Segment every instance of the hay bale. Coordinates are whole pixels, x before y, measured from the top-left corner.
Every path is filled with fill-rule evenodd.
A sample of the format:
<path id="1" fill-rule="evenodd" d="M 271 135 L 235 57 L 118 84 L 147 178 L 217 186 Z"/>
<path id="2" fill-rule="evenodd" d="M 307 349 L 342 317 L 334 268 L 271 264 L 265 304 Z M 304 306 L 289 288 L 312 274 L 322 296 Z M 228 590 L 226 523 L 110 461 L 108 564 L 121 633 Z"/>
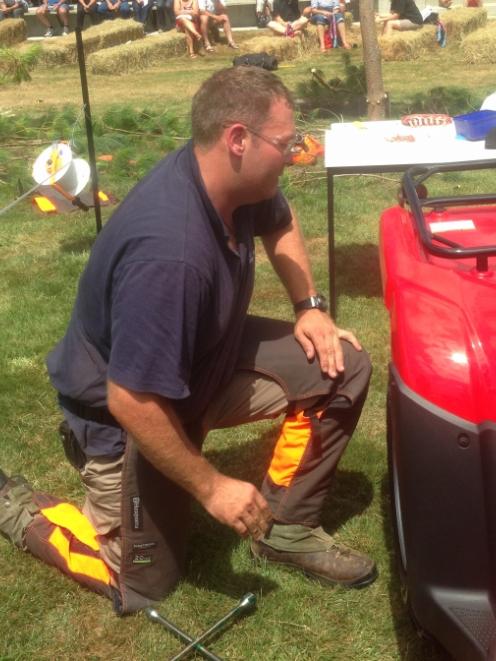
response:
<path id="1" fill-rule="evenodd" d="M 83 32 L 83 39 L 85 56 L 100 50 L 109 48 L 132 41 L 144 39 L 144 28 L 142 24 L 132 20 L 117 19 L 112 21 L 106 21 L 99 25 L 90 27 Z M 75 64 L 77 60 L 77 51 L 75 34 L 71 33 L 61 41 L 44 41 L 41 59 L 44 64 Z"/>
<path id="2" fill-rule="evenodd" d="M 104 49 L 112 47 L 131 41 L 145 38 L 144 25 L 134 20 L 116 19 L 112 21 L 105 21 L 101 24 L 88 29 L 84 33 L 84 37 L 88 33 L 97 35 L 100 39 L 100 44 L 99 49 Z"/>
<path id="3" fill-rule="evenodd" d="M 182 55 L 186 53 L 186 44 L 184 35 L 172 31 L 128 44 L 124 44 L 93 53 L 88 57 L 87 64 L 92 73 L 98 75 L 112 74 L 117 75 L 144 69 L 155 64 L 162 64 L 170 56 Z"/>
<path id="4" fill-rule="evenodd" d="M 246 40 L 242 45 L 242 53 L 251 53 L 266 52 L 276 57 L 280 61 L 293 59 L 310 53 L 319 51 L 319 44 L 316 26 L 312 25 L 308 25 L 307 29 L 303 32 L 301 38 L 289 38 L 282 36 L 275 35 L 270 29 L 259 30 L 256 37 Z"/>
<path id="5" fill-rule="evenodd" d="M 5 19 L 0 22 L 0 47 L 4 47 L 19 43 L 26 40 L 27 36 L 26 29 L 26 25 L 24 19 L 20 18 L 8 18 L 10 19 Z"/>
<path id="6" fill-rule="evenodd" d="M 399 31 L 390 37 L 379 37 L 379 46 L 381 50 L 382 56 L 385 61 L 405 61 L 418 59 L 427 52 L 439 47 L 436 38 L 436 27 L 432 25 L 424 25 L 421 29 L 412 31 Z"/>
<path id="7" fill-rule="evenodd" d="M 280 60 L 288 60 L 295 59 L 302 51 L 304 39 L 295 38 L 288 38 L 284 36 L 278 36 L 269 30 L 263 29 L 263 34 L 259 34 L 255 37 L 244 42 L 242 51 L 245 53 L 253 53 L 266 52 Z"/>
<path id="8" fill-rule="evenodd" d="M 475 31 L 465 37 L 462 41 L 460 47 L 464 61 L 470 64 L 483 64 L 496 63 L 496 22 L 491 21 L 485 27 Z"/>
<path id="9" fill-rule="evenodd" d="M 465 8 L 458 8 L 442 12 L 439 15 L 442 22 L 446 30 L 448 44 L 453 41 L 459 42 L 466 35 L 485 26 L 487 22 L 487 10 L 483 8 Z"/>

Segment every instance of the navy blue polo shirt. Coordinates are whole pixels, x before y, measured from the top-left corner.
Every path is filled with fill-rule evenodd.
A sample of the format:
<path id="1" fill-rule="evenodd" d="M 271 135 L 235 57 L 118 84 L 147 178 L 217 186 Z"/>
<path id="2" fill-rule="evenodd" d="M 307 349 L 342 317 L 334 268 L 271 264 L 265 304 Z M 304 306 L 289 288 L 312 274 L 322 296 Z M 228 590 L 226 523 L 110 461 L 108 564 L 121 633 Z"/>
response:
<path id="1" fill-rule="evenodd" d="M 80 282 L 72 317 L 64 337 L 46 359 L 51 383 L 61 394 L 90 406 L 105 406 L 107 377 L 130 390 L 157 394 L 172 401 L 183 424 L 190 425 L 200 420 L 214 394 L 229 382 L 235 368 L 244 322 L 252 292 L 254 276 L 254 235 L 268 233 L 287 225 L 290 220 L 289 208 L 281 193 L 267 201 L 238 208 L 233 217 L 237 241 L 236 252 L 229 247 L 226 228 L 206 195 L 192 145 L 188 144 L 161 161 L 129 194 L 107 223 L 97 239 Z M 65 411 L 70 424 L 87 455 L 118 455 L 123 449 L 122 431 L 80 419 Z"/>

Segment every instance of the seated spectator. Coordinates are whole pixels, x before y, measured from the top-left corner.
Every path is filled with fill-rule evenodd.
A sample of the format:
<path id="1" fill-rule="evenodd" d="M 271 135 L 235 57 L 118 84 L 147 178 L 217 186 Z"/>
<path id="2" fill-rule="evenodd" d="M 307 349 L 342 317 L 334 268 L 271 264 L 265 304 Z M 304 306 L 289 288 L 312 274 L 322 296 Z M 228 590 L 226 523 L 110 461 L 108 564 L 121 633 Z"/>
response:
<path id="1" fill-rule="evenodd" d="M 172 29 L 175 24 L 175 18 L 173 6 L 173 0 L 155 0 L 156 11 L 155 16 L 156 16 L 157 28 L 159 33 Z"/>
<path id="2" fill-rule="evenodd" d="M 84 20 L 87 15 L 90 18 L 92 26 L 96 24 L 98 20 L 97 13 L 97 0 L 77 0 L 77 8 L 76 25 L 78 29 L 82 29 L 84 24 Z"/>
<path id="3" fill-rule="evenodd" d="M 144 25 L 146 24 L 151 6 L 150 0 L 132 0 L 133 11 L 135 20 L 142 23 Z"/>
<path id="4" fill-rule="evenodd" d="M 278 35 L 290 37 L 301 36 L 301 31 L 307 27 L 308 21 L 306 17 L 301 15 L 298 4 L 298 0 L 274 0 L 274 6 L 272 14 L 272 19 L 267 26 Z"/>
<path id="5" fill-rule="evenodd" d="M 389 14 L 382 15 L 378 15 L 376 19 L 378 23 L 383 23 L 383 36 L 392 36 L 393 30 L 403 31 L 410 30 L 416 30 L 421 28 L 423 24 L 422 16 L 414 1 L 415 0 L 392 0 Z"/>
<path id="6" fill-rule="evenodd" d="M 197 57 L 195 50 L 195 44 L 198 44 L 202 39 L 200 32 L 200 22 L 199 9 L 197 0 L 174 0 L 174 9 L 176 20 L 176 30 L 184 32 L 189 56 L 193 59 Z"/>
<path id="7" fill-rule="evenodd" d="M 69 34 L 68 14 L 68 4 L 63 0 L 44 0 L 43 4 L 36 10 L 36 15 L 39 21 L 46 27 L 46 31 L 44 35 L 46 38 L 54 36 L 54 30 L 48 18 L 47 14 L 55 14 L 63 25 L 62 35 L 66 35 Z"/>
<path id="8" fill-rule="evenodd" d="M 28 7 L 26 2 L 23 0 L 0 0 L 0 22 L 4 19 L 11 18 L 22 18 L 24 14 Z"/>
<path id="9" fill-rule="evenodd" d="M 256 21 L 257 27 L 262 28 L 266 28 L 271 19 L 273 11 L 273 0 L 256 0 Z"/>
<path id="10" fill-rule="evenodd" d="M 112 20 L 117 17 L 120 17 L 126 19 L 130 17 L 131 9 L 129 2 L 126 0 L 104 0 L 97 4 L 97 12 L 103 15 L 104 18 Z"/>
<path id="11" fill-rule="evenodd" d="M 342 46 L 346 49 L 352 48 L 347 41 L 344 17 L 345 7 L 344 3 L 339 0 L 311 0 L 310 6 L 305 8 L 303 14 L 309 19 L 311 23 L 317 26 L 320 48 L 321 52 L 326 52 L 325 31 L 329 32 L 333 46 L 338 46 L 338 36 Z"/>
<path id="12" fill-rule="evenodd" d="M 216 49 L 213 48 L 209 38 L 209 28 L 212 26 L 218 28 L 222 27 L 226 36 L 228 42 L 228 46 L 234 49 L 239 48 L 233 39 L 231 24 L 222 0 L 198 0 L 200 15 L 200 26 L 206 52 L 212 52 Z"/>

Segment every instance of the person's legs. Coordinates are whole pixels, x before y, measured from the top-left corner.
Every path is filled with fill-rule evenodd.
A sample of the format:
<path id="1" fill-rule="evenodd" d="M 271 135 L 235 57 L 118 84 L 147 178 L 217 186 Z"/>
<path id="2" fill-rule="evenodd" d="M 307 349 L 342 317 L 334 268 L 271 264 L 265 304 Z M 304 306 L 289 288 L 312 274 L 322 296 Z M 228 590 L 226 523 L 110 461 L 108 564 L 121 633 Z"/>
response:
<path id="1" fill-rule="evenodd" d="M 230 22 L 229 16 L 227 14 L 223 14 L 219 17 L 222 18 L 222 26 L 228 42 L 228 46 L 234 49 L 238 49 L 239 48 L 235 42 L 233 37 L 232 28 Z"/>
<path id="2" fill-rule="evenodd" d="M 422 26 L 421 24 L 417 24 L 407 19 L 398 19 L 396 20 L 390 20 L 385 23 L 383 33 L 384 36 L 392 36 L 393 30 L 400 31 L 404 31 L 419 30 Z"/>
<path id="3" fill-rule="evenodd" d="M 184 32 L 186 41 L 187 49 L 188 55 L 189 53 L 190 58 L 196 58 L 197 56 L 195 52 L 194 42 L 193 37 L 190 31 L 186 30 Z"/>
<path id="4" fill-rule="evenodd" d="M 322 15 L 316 15 L 311 18 L 311 22 L 317 26 L 317 32 L 319 41 L 320 51 L 324 52 L 326 51 L 325 38 L 325 31 L 329 28 L 329 24 L 326 18 Z"/>
<path id="5" fill-rule="evenodd" d="M 80 475 L 85 488 L 86 496 L 82 511 L 92 524 L 99 535 L 101 556 L 109 567 L 117 573 L 120 571 L 121 551 L 120 528 L 121 524 L 121 478 L 124 455 L 117 458 L 98 457 L 89 459 L 80 471 Z"/>
<path id="6" fill-rule="evenodd" d="M 45 7 L 41 6 L 36 11 L 36 15 L 38 20 L 47 28 L 47 32 L 46 37 L 48 33 L 48 32 L 52 30 L 52 28 L 49 20 L 47 15 L 48 11 Z"/>
<path id="7" fill-rule="evenodd" d="M 306 28 L 308 24 L 308 19 L 304 16 L 300 16 L 297 20 L 293 21 L 291 25 L 294 32 L 296 33 L 300 32 Z"/>
<path id="8" fill-rule="evenodd" d="M 255 420 L 277 417 L 282 411 L 286 414 L 261 491 L 268 502 L 274 517 L 274 526 L 262 541 L 251 543 L 254 554 L 274 561 L 293 565 L 326 582 L 357 586 L 364 585 L 375 579 L 375 565 L 369 558 L 338 544 L 320 528 L 320 518 L 324 500 L 339 461 L 357 424 L 366 395 L 370 373 L 370 365 L 366 352 L 358 352 L 348 343 L 342 342 L 345 359 L 345 373 L 334 380 L 322 376 L 318 364 L 308 362 L 301 348 L 292 337 L 292 325 L 270 320 L 256 320 L 247 324 L 246 341 L 236 374 L 229 386 L 213 400 L 204 421 L 205 428 L 228 427 Z"/>
<path id="9" fill-rule="evenodd" d="M 132 4 L 133 8 L 134 19 L 138 22 L 142 23 L 144 26 L 146 23 L 148 18 L 149 8 L 148 4 L 144 5 L 139 3 L 135 0 L 133 0 Z"/>
<path id="10" fill-rule="evenodd" d="M 214 49 L 209 39 L 209 31 L 210 17 L 206 15 L 202 14 L 200 17 L 200 29 L 205 49 L 208 52 L 213 52 Z"/>
<path id="11" fill-rule="evenodd" d="M 132 1 L 133 11 L 133 16 L 134 20 L 138 22 L 142 22 L 141 13 L 142 5 L 135 0 Z"/>
<path id="12" fill-rule="evenodd" d="M 274 20 L 272 20 L 268 22 L 267 27 L 273 31 L 276 35 L 282 36 L 286 35 L 286 24 L 284 24 Z"/>
<path id="13" fill-rule="evenodd" d="M 87 519 L 74 505 L 44 493 L 33 490 L 23 477 L 17 475 L 9 478 L 0 471 L 0 532 L 22 550 L 28 550 L 35 556 L 73 578 L 86 587 L 112 599 L 115 603 L 116 592 L 114 588 L 115 578 L 99 554 L 99 541 L 95 530 Z"/>
<path id="14" fill-rule="evenodd" d="M 67 4 L 63 4 L 58 7 L 57 11 L 57 15 L 59 18 L 63 26 L 63 34 L 67 34 L 69 29 L 68 6 Z"/>
<path id="15" fill-rule="evenodd" d="M 131 14 L 131 7 L 130 3 L 126 0 L 125 0 L 120 4 L 119 8 L 118 13 L 119 11 L 119 16 L 124 19 L 129 19 Z"/>
<path id="16" fill-rule="evenodd" d="M 111 19 L 113 18 L 113 13 L 109 11 L 107 4 L 105 0 L 101 0 L 103 1 L 97 2 L 97 10 L 96 10 L 99 17 L 104 20 Z"/>
<path id="17" fill-rule="evenodd" d="M 344 18 L 341 18 L 341 19 L 337 21 L 337 29 L 341 42 L 343 48 L 347 49 L 351 49 L 351 47 L 347 40 L 346 33 Z"/>
<path id="18" fill-rule="evenodd" d="M 166 24 L 165 9 L 165 0 L 155 0 L 155 4 L 156 10 L 155 8 L 156 25 L 158 32 L 164 32 Z"/>
<path id="19" fill-rule="evenodd" d="M 189 45 L 193 46 L 193 40 L 200 41 L 202 38 L 195 25 L 194 22 L 184 17 L 178 17 L 177 21 L 183 29 L 187 39 L 188 45 L 188 50 L 191 54 L 195 50 L 190 50 Z M 189 37 L 190 43 L 188 40 Z"/>

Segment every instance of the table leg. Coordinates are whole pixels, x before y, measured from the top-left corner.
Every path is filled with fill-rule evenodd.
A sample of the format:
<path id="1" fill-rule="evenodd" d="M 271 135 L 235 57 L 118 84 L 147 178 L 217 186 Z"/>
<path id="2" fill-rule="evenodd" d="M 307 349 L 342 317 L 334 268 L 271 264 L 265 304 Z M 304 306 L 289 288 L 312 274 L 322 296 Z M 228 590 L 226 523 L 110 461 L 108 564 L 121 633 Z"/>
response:
<path id="1" fill-rule="evenodd" d="M 334 225 L 334 184 L 332 172 L 328 169 L 327 172 L 327 197 L 328 219 L 328 266 L 329 288 L 329 310 L 332 318 L 336 320 L 337 310 L 337 297 L 335 275 L 335 248 Z"/>

